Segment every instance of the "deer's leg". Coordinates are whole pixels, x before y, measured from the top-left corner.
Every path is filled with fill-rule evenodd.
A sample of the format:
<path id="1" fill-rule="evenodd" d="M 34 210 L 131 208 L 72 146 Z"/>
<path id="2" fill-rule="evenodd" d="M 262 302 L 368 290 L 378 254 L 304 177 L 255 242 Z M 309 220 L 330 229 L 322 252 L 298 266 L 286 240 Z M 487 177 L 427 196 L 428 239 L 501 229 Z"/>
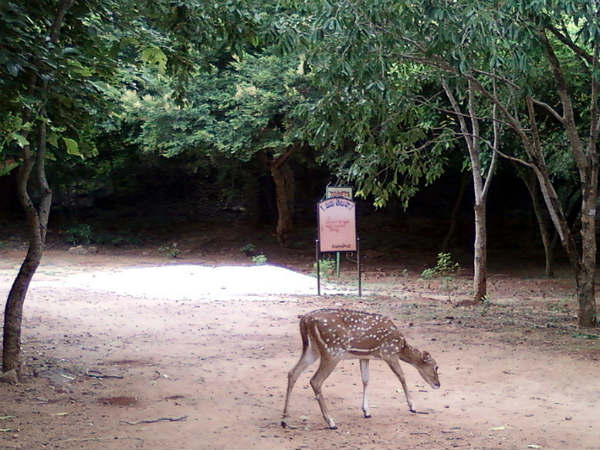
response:
<path id="1" fill-rule="evenodd" d="M 321 391 L 322 384 L 325 380 L 333 371 L 339 361 L 338 359 L 334 359 L 327 355 L 321 355 L 321 359 L 319 367 L 311 379 L 310 383 L 313 389 L 321 410 L 322 414 L 330 429 L 338 429 L 334 421 L 329 415 L 325 401 Z"/>
<path id="2" fill-rule="evenodd" d="M 368 407 L 367 388 L 369 380 L 369 359 L 360 359 L 360 365 L 361 375 L 363 386 L 362 410 L 365 418 L 371 418 Z"/>
<path id="3" fill-rule="evenodd" d="M 397 359 L 393 359 L 389 360 L 385 360 L 391 369 L 396 375 L 400 381 L 403 388 L 410 412 L 416 412 L 407 387 L 404 374 L 399 362 Z"/>
<path id="4" fill-rule="evenodd" d="M 288 408 L 290 396 L 293 388 L 300 374 L 318 358 L 318 351 L 311 345 L 305 348 L 299 360 L 292 370 L 288 374 L 288 383 L 284 407 L 281 424 L 283 428 L 287 426 L 286 419 L 288 416 Z"/>

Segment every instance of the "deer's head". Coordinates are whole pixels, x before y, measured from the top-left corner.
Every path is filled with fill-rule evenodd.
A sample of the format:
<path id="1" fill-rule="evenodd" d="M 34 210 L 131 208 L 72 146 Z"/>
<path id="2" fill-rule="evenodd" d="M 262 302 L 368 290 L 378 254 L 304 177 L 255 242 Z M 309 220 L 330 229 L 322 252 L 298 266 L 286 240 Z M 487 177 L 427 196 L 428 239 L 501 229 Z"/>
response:
<path id="1" fill-rule="evenodd" d="M 438 367 L 435 361 L 427 351 L 422 352 L 422 353 L 420 362 L 415 366 L 422 377 L 432 388 L 437 389 L 440 387 L 440 383 L 438 375 Z"/>

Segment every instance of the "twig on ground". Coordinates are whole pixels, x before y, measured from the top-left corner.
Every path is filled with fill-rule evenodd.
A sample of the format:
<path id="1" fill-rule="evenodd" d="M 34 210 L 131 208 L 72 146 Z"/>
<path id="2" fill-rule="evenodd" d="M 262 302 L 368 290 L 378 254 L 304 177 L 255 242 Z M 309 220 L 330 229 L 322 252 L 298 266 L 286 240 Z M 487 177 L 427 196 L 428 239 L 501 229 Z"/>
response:
<path id="1" fill-rule="evenodd" d="M 167 417 L 162 417 L 155 419 L 149 419 L 132 422 L 130 421 L 120 421 L 122 422 L 130 425 L 134 425 L 145 424 L 154 423 L 162 421 L 176 422 L 185 420 L 189 416 L 182 416 L 180 417 L 173 417 L 175 418 Z"/>
<path id="2" fill-rule="evenodd" d="M 74 442 L 97 441 L 103 441 L 126 440 L 143 440 L 142 438 L 136 437 L 124 437 L 114 436 L 116 437 L 106 438 L 97 437 L 89 438 L 78 438 L 60 439 L 55 442 Z"/>
<path id="3" fill-rule="evenodd" d="M 100 379 L 109 378 L 123 379 L 125 377 L 118 375 L 112 375 L 104 374 L 96 370 L 87 370 L 86 373 L 87 376 L 96 378 Z"/>

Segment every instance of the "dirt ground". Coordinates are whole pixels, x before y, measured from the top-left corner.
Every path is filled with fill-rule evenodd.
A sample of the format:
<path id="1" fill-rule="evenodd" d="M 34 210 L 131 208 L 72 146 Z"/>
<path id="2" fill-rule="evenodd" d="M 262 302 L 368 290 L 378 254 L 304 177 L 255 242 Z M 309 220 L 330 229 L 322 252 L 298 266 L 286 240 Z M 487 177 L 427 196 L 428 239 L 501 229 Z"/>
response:
<path id="1" fill-rule="evenodd" d="M 47 251 L 31 286 L 24 313 L 23 342 L 26 375 L 19 385 L 0 384 L 0 448 L 111 449 L 174 449 L 453 448 L 600 448 L 600 371 L 600 340 L 597 332 L 577 330 L 572 279 L 566 275 L 550 280 L 528 274 L 492 272 L 489 279 L 489 299 L 484 306 L 460 307 L 455 304 L 468 297 L 471 282 L 467 273 L 451 279 L 421 280 L 418 272 L 401 265 L 380 267 L 366 263 L 363 298 L 353 294 L 317 296 L 313 294 L 215 295 L 201 289 L 202 280 L 198 280 L 198 296 L 168 296 L 113 292 L 104 289 L 79 287 L 63 282 L 73 275 L 117 272 L 129 267 L 168 267 L 181 262 L 148 252 L 108 252 L 101 249 L 98 254 L 74 255 L 61 249 Z M 343 361 L 324 385 L 324 393 L 339 429 L 327 429 L 308 383 L 316 365 L 307 370 L 298 381 L 291 400 L 289 428 L 280 427 L 288 371 L 301 355 L 297 315 L 322 307 L 344 307 L 387 314 L 402 328 L 410 344 L 431 353 L 440 366 L 441 389 L 432 390 L 411 366 L 403 365 L 419 414 L 409 413 L 399 382 L 383 362 L 373 361 L 370 387 L 371 419 L 363 419 L 360 408 L 362 387 L 358 361 Z M 23 250 L 0 250 L 0 297 L 5 298 L 23 256 Z M 212 265 L 220 261 L 214 256 L 187 254 L 183 263 Z M 153 281 L 176 290 L 176 283 L 166 278 Z M 351 284 L 354 275 L 346 268 L 341 283 Z M 309 261 L 296 262 L 295 268 L 308 273 Z M 250 264 L 241 254 L 238 262 Z"/>

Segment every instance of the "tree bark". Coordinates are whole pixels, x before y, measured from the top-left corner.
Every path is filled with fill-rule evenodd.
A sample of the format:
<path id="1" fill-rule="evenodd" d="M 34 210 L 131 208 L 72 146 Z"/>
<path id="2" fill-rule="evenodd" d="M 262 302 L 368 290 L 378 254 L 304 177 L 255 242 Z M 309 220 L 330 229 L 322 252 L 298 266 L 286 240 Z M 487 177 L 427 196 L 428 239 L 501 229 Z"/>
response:
<path id="1" fill-rule="evenodd" d="M 276 157 L 271 158 L 264 152 L 259 152 L 258 157 L 269 170 L 275 186 L 275 190 L 277 213 L 276 235 L 278 240 L 281 245 L 286 245 L 293 227 L 293 215 L 295 200 L 295 190 L 294 175 L 292 170 L 288 164 L 288 160 L 297 147 L 291 146 L 283 153 Z"/>
<path id="2" fill-rule="evenodd" d="M 599 325 L 597 315 L 595 295 L 595 286 L 596 256 L 597 246 L 595 224 L 597 194 L 598 174 L 597 166 L 594 161 L 590 161 L 589 175 L 584 185 L 585 187 L 582 197 L 581 216 L 581 262 L 577 268 L 576 278 L 577 286 L 577 295 L 579 308 L 578 313 L 578 323 L 580 327 L 595 327 Z"/>
<path id="3" fill-rule="evenodd" d="M 475 224 L 474 260 L 474 278 L 473 282 L 474 290 L 474 301 L 482 301 L 487 296 L 487 243 L 486 220 L 486 202 L 484 197 L 483 201 L 474 204 Z"/>
<path id="4" fill-rule="evenodd" d="M 543 211 L 542 205 L 540 203 L 536 179 L 533 171 L 531 171 L 527 174 L 517 171 L 519 176 L 525 184 L 531 199 L 533 208 L 537 223 L 544 250 L 545 258 L 545 272 L 547 278 L 554 278 L 553 259 L 553 246 L 548 223 Z"/>
<path id="5" fill-rule="evenodd" d="M 276 228 L 276 236 L 281 245 L 286 245 L 293 227 L 294 182 L 293 177 L 293 173 L 286 161 L 281 164 L 272 163 L 270 168 L 272 177 L 274 181 L 276 193 L 276 201 L 278 216 Z"/>

